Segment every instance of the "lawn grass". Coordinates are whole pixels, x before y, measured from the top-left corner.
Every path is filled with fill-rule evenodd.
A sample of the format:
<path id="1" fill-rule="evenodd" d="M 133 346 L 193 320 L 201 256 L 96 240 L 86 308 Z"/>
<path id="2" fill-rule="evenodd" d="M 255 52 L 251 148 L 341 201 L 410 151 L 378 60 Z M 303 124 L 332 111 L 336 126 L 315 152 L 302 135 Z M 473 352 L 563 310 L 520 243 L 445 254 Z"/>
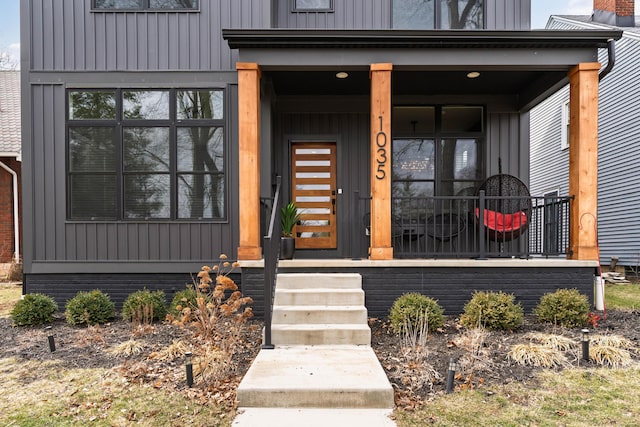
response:
<path id="1" fill-rule="evenodd" d="M 640 387 L 630 387 L 630 384 L 640 384 L 640 367 L 625 369 L 568 369 L 561 373 L 546 371 L 539 376 L 540 383 L 535 386 L 526 386 L 516 382 L 500 387 L 494 387 L 475 390 L 467 390 L 437 397 L 435 401 L 425 404 L 420 411 L 396 411 L 396 420 L 399 427 L 432 425 L 437 426 L 559 426 L 595 426 L 599 425 L 636 426 L 640 425 Z"/>
<path id="2" fill-rule="evenodd" d="M 207 405 L 202 405 L 178 392 L 126 380 L 114 370 L 73 368 L 63 366 L 58 360 L 40 362 L 6 358 L 0 360 L 0 375 L 4 399 L 0 399 L 0 425 L 5 426 L 127 426 L 131 425 L 152 426 L 214 425 L 219 426 L 229 426 L 235 414 L 223 408 Z"/>
<path id="3" fill-rule="evenodd" d="M 20 298 L 22 290 L 21 285 L 19 285 L 8 283 L 0 283 L 0 317 L 8 317 L 10 312 L 15 304 Z"/>
<path id="4" fill-rule="evenodd" d="M 640 284 L 636 283 L 630 284 L 607 284 L 605 287 L 605 303 L 607 309 L 614 309 L 627 310 L 640 309 Z"/>

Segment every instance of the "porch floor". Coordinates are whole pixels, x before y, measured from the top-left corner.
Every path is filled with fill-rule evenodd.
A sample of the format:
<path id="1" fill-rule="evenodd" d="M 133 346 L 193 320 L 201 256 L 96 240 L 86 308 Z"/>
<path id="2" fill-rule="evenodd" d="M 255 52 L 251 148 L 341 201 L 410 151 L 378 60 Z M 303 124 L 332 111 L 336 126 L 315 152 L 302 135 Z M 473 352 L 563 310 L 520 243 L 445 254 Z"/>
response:
<path id="1" fill-rule="evenodd" d="M 495 268 L 503 267 L 508 268 L 579 268 L 583 267 L 596 268 L 600 265 L 596 260 L 570 260 L 558 258 L 492 258 L 483 260 L 473 259 L 405 259 L 383 260 L 355 259 L 304 259 L 280 260 L 278 265 L 280 269 L 295 268 L 316 268 L 320 269 L 333 268 L 387 268 L 391 267 L 396 268 L 406 267 L 411 268 L 445 267 L 466 268 L 478 268 L 482 267 Z M 254 261 L 239 261 L 240 267 L 251 268 L 264 268 L 264 259 Z"/>

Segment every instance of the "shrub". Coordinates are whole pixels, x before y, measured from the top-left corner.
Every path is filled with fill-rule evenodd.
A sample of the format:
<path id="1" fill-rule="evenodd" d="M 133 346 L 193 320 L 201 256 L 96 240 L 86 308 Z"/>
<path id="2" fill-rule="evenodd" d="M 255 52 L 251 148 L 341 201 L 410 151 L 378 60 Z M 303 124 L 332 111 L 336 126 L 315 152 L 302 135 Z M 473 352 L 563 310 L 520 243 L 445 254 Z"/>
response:
<path id="1" fill-rule="evenodd" d="M 419 293 L 406 293 L 395 300 L 390 310 L 389 318 L 391 326 L 396 333 L 402 333 L 407 327 L 412 328 L 419 327 L 418 322 L 427 320 L 428 330 L 432 332 L 443 326 L 444 322 L 443 310 L 440 306 L 437 301 Z"/>
<path id="2" fill-rule="evenodd" d="M 253 302 L 250 297 L 244 297 L 233 280 L 228 276 L 239 264 L 227 261 L 226 255 L 222 254 L 217 265 L 212 267 L 204 266 L 198 274 L 193 287 L 189 287 L 185 290 L 177 293 L 172 302 L 172 308 L 179 313 L 168 317 L 177 325 L 193 325 L 196 329 L 198 334 L 207 340 L 216 340 L 218 335 L 231 320 L 231 324 L 238 327 L 236 331 L 239 335 L 240 326 L 253 316 L 252 309 L 247 306 Z"/>
<path id="3" fill-rule="evenodd" d="M 133 293 L 128 296 L 123 305 L 122 312 L 123 319 L 133 322 L 149 324 L 156 320 L 164 320 L 167 313 L 166 304 L 165 293 L 160 290 L 154 292 L 144 289 Z"/>
<path id="4" fill-rule="evenodd" d="M 70 300 L 66 304 L 65 316 L 68 323 L 73 325 L 82 324 L 88 324 L 92 325 L 106 322 L 114 317 L 115 311 L 114 303 L 111 301 L 109 296 L 99 290 L 94 290 L 87 292 L 80 292 Z"/>
<path id="5" fill-rule="evenodd" d="M 11 318 L 14 324 L 20 326 L 31 326 L 51 322 L 53 319 L 53 315 L 58 308 L 56 303 L 51 297 L 37 293 L 24 295 L 24 298 L 18 301 L 10 313 Z"/>
<path id="6" fill-rule="evenodd" d="M 179 317 L 185 307 L 195 307 L 197 303 L 196 300 L 198 294 L 192 285 L 187 285 L 187 288 L 179 291 L 175 293 L 169 307 L 168 314 L 173 318 Z"/>
<path id="7" fill-rule="evenodd" d="M 513 294 L 509 294 L 502 292 L 474 292 L 472 298 L 465 306 L 460 321 L 463 326 L 472 328 L 481 326 L 491 330 L 512 330 L 517 328 L 522 325 L 524 314 L 523 310 L 520 304 L 514 303 L 515 298 Z"/>
<path id="8" fill-rule="evenodd" d="M 576 289 L 559 289 L 552 293 L 548 293 L 542 296 L 539 304 L 534 308 L 533 313 L 540 322 L 548 322 L 570 328 L 573 327 L 585 326 L 589 318 L 590 305 L 586 296 L 582 294 Z"/>

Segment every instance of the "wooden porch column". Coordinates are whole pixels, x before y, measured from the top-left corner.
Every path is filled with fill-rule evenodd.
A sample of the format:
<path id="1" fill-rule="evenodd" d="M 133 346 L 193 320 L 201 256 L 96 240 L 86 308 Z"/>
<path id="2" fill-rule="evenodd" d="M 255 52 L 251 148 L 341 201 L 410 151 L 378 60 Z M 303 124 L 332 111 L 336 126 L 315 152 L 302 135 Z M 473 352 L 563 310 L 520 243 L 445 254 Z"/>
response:
<path id="1" fill-rule="evenodd" d="M 569 259 L 582 260 L 598 260 L 597 239 L 597 232 L 598 136 L 598 88 L 600 63 L 582 63 L 575 67 L 569 72 L 570 84 L 569 193 L 575 197 L 571 205 L 571 226 Z"/>
<path id="2" fill-rule="evenodd" d="M 387 63 L 372 64 L 370 68 L 371 88 L 371 188 L 371 223 L 369 257 L 373 260 L 393 260 L 393 248 L 391 244 L 391 153 L 391 78 L 392 64 Z"/>
<path id="3" fill-rule="evenodd" d="M 239 169 L 239 246 L 237 256 L 239 260 L 258 260 L 262 258 L 262 252 L 260 234 L 260 97 L 260 83 L 261 73 L 257 63 L 240 63 L 236 64 L 238 79 Z"/>

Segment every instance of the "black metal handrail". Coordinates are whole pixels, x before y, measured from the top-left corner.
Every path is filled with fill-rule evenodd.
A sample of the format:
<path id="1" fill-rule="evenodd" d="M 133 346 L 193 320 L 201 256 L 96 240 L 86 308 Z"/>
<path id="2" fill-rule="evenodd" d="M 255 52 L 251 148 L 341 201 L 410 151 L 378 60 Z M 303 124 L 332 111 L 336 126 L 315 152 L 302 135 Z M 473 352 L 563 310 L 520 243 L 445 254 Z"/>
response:
<path id="1" fill-rule="evenodd" d="M 570 217 L 570 207 L 571 197 L 488 196 L 481 192 L 475 196 L 394 197 L 392 204 L 392 241 L 395 256 L 401 258 L 475 258 L 500 257 L 559 256 L 567 253 L 569 245 Z M 506 206 L 515 199 L 522 208 L 516 212 L 501 212 L 499 206 Z"/>
<path id="2" fill-rule="evenodd" d="M 271 341 L 271 331 L 273 300 L 279 258 L 282 227 L 280 210 L 281 208 L 281 177 L 276 175 L 276 187 L 271 211 L 268 223 L 269 223 L 267 234 L 263 237 L 264 263 L 264 323 L 265 331 L 264 336 L 263 349 L 275 349 Z"/>

